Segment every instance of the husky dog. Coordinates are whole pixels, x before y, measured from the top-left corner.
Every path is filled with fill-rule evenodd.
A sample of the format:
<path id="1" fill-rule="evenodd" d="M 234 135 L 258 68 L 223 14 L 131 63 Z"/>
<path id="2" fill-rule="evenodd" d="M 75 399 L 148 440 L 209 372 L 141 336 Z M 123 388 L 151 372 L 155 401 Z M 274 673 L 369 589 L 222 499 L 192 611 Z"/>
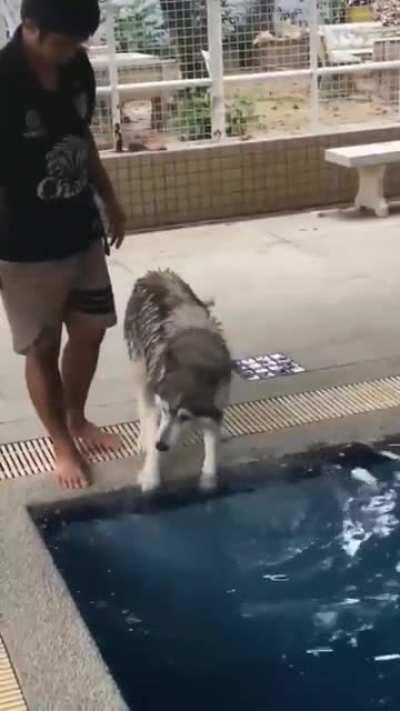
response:
<path id="1" fill-rule="evenodd" d="M 126 310 L 124 330 L 130 358 L 133 364 L 138 396 L 142 448 L 145 452 L 145 461 L 139 480 L 143 491 L 153 490 L 160 485 L 160 454 L 169 451 L 179 438 L 185 428 L 192 422 L 198 423 L 203 431 L 205 453 L 200 484 L 204 490 L 215 487 L 217 472 L 217 448 L 223 416 L 223 410 L 227 403 L 232 370 L 230 354 L 218 322 L 211 316 L 209 306 L 201 301 L 181 278 L 170 270 L 150 272 L 136 283 Z"/>

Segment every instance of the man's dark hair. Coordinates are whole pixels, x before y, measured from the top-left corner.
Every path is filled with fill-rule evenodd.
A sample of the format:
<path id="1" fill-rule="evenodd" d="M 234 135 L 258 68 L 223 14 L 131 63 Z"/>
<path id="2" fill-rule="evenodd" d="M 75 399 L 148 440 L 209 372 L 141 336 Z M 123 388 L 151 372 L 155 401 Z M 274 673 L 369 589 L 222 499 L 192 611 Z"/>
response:
<path id="1" fill-rule="evenodd" d="M 100 19 L 99 0 L 23 0 L 21 8 L 21 17 L 23 21 L 28 19 L 34 22 L 43 33 L 48 33 L 52 32 L 69 36 L 81 40 L 85 40 L 92 36 L 96 31 L 99 25 Z"/>

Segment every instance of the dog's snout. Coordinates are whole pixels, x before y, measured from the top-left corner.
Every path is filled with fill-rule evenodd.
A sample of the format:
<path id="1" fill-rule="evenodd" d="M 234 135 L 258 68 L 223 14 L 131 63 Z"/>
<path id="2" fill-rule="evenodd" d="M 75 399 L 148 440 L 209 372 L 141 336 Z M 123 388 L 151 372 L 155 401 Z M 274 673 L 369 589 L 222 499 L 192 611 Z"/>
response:
<path id="1" fill-rule="evenodd" d="M 169 447 L 166 443 L 162 441 L 158 441 L 156 444 L 156 449 L 160 452 L 165 452 L 169 451 Z"/>

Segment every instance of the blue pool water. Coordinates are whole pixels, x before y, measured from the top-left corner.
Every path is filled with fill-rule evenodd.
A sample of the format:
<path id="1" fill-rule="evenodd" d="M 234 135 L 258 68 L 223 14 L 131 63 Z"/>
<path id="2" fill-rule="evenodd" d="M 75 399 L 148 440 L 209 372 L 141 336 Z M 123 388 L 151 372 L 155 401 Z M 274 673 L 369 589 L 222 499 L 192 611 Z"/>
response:
<path id="1" fill-rule="evenodd" d="M 141 711 L 158 711 L 161 707 L 177 711 L 277 711 L 398 710 L 400 706 L 400 549 L 399 545 L 400 485 L 400 449 L 393 449 L 391 458 L 360 446 L 307 458 L 297 463 L 281 463 L 279 477 L 275 475 L 254 487 L 237 485 L 214 499 L 202 500 L 169 497 L 147 504 L 129 492 L 51 511 L 36 510 L 31 513 L 129 707 Z M 248 477 L 254 474 L 253 466 L 235 473 Z"/>

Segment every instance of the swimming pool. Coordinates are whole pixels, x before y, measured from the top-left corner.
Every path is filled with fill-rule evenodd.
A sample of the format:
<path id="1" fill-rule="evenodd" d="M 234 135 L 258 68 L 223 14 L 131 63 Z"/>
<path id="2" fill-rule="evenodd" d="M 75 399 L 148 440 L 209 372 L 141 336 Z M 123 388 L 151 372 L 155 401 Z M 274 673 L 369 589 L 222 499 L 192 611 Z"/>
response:
<path id="1" fill-rule="evenodd" d="M 185 494 L 172 494 L 148 502 L 129 491 L 47 510 L 36 508 L 30 512 L 129 707 L 141 711 L 155 711 L 162 707 L 177 711 L 193 711 L 221 709 L 263 711 L 336 711 L 340 707 L 358 711 L 400 709 L 400 619 L 398 613 L 400 592 L 399 505 L 400 487 L 400 448 L 382 453 L 365 447 L 351 447 L 281 463 L 278 477 L 260 463 L 238 467 L 232 485 L 215 498 L 201 499 Z"/>

